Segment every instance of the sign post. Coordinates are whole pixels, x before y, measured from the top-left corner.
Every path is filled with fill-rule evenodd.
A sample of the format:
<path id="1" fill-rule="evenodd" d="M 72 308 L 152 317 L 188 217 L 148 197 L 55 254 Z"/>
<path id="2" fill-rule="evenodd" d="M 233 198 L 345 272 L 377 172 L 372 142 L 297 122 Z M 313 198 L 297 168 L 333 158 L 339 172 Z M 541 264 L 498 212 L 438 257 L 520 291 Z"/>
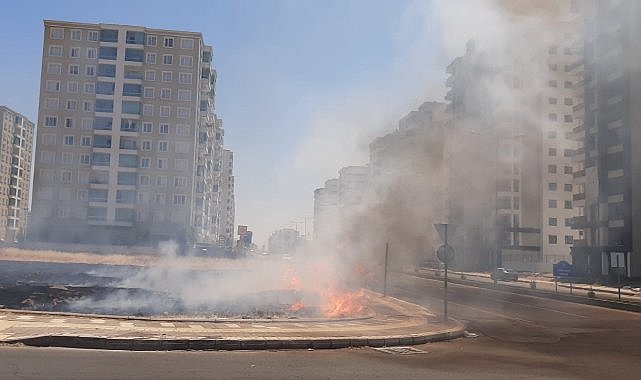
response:
<path id="1" fill-rule="evenodd" d="M 444 293 L 443 297 L 444 303 L 444 322 L 448 321 L 448 295 L 447 291 L 448 281 L 448 263 L 454 259 L 454 249 L 448 245 L 448 224 L 434 224 L 434 226 L 442 240 L 444 241 L 444 245 L 440 246 L 437 251 L 437 256 L 440 261 L 444 263 L 444 287 L 443 289 Z"/>

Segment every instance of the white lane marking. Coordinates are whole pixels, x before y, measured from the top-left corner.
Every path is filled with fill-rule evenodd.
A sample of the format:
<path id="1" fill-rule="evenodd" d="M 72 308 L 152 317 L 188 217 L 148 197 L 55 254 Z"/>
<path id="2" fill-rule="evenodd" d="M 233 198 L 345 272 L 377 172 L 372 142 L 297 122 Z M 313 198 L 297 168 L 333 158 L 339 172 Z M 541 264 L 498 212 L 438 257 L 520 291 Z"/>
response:
<path id="1" fill-rule="evenodd" d="M 544 326 L 531 321 L 516 317 L 511 317 L 504 314 L 497 313 L 493 312 L 483 309 L 471 306 L 448 301 L 450 305 L 451 304 L 467 308 L 478 311 L 504 319 L 514 320 L 517 321 L 535 326 L 545 329 L 549 329 Z"/>
<path id="2" fill-rule="evenodd" d="M 132 322 L 119 322 L 119 325 L 122 327 L 134 327 L 134 323 Z"/>
<path id="3" fill-rule="evenodd" d="M 203 327 L 204 326 L 195 324 L 192 324 L 188 325 L 190 328 L 195 329 L 203 329 Z"/>
<path id="4" fill-rule="evenodd" d="M 304 323 L 293 323 L 290 325 L 301 328 L 305 328 L 309 326 L 308 325 Z"/>
<path id="5" fill-rule="evenodd" d="M 3 340 L 11 337 L 15 334 L 11 333 L 7 333 L 9 334 L 0 334 L 0 340 Z"/>
<path id="6" fill-rule="evenodd" d="M 55 318 L 48 321 L 51 323 L 65 323 L 66 321 L 66 319 L 63 319 Z"/>
<path id="7" fill-rule="evenodd" d="M 19 316 L 15 319 L 20 320 L 30 320 L 34 319 L 34 316 Z"/>
<path id="8" fill-rule="evenodd" d="M 92 319 L 91 318 L 90 323 L 97 324 L 104 324 L 105 322 L 105 320 L 103 319 Z"/>
<path id="9" fill-rule="evenodd" d="M 1 314 L 0 319 L 2 319 L 6 318 L 6 315 L 2 315 Z"/>
<path id="10" fill-rule="evenodd" d="M 175 327 L 175 324 L 173 323 L 166 322 L 162 322 L 159 324 L 163 327 Z"/>
<path id="11" fill-rule="evenodd" d="M 251 326 L 255 328 L 263 328 L 267 327 L 265 325 L 257 324 L 252 324 Z"/>
<path id="12" fill-rule="evenodd" d="M 503 300 L 499 300 L 502 302 L 508 303 L 521 306 L 538 309 L 562 314 L 575 317 L 586 318 L 590 318 L 586 316 L 573 313 L 565 312 L 549 308 L 525 304 L 511 301 Z"/>
<path id="13" fill-rule="evenodd" d="M 240 328 L 240 325 L 239 325 L 235 323 L 223 323 L 224 326 L 231 328 Z"/>

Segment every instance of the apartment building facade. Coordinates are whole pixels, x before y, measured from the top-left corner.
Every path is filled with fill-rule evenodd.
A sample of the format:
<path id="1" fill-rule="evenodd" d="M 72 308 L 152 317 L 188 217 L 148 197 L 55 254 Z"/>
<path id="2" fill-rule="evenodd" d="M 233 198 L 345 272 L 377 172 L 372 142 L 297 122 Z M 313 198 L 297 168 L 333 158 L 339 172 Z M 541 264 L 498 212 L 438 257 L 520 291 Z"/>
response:
<path id="1" fill-rule="evenodd" d="M 578 147 L 572 133 L 578 122 L 573 115 L 573 108 L 579 102 L 572 87 L 577 78 L 571 67 L 577 56 L 572 44 L 575 38 L 570 1 L 555 3 L 555 12 L 546 16 L 549 32 L 532 37 L 534 30 L 516 29 L 504 45 L 495 50 L 480 49 L 472 42 L 468 44 L 466 54 L 454 60 L 448 68 L 450 90 L 446 97 L 452 117 L 451 140 L 448 158 L 450 164 L 450 222 L 459 225 L 452 239 L 461 252 L 460 265 L 464 268 L 488 269 L 499 265 L 522 270 L 551 272 L 553 264 L 562 260 L 571 261 L 570 250 L 577 235 L 570 225 L 577 211 L 573 206 L 573 152 Z M 538 41 L 526 51 L 519 48 L 521 40 Z"/>
<path id="2" fill-rule="evenodd" d="M 222 151 L 222 122 L 214 112 L 216 71 L 212 68 L 212 48 L 204 44 L 201 33 L 154 29 L 136 26 L 45 21 L 37 148 L 35 163 L 33 212 L 30 236 L 43 241 L 112 244 L 143 244 L 172 238 L 182 241 L 214 242 L 218 239 L 219 185 Z"/>
<path id="3" fill-rule="evenodd" d="M 220 211 L 220 221 L 219 223 L 221 231 L 219 234 L 219 246 L 226 248 L 232 248 L 234 243 L 235 203 L 234 190 L 235 184 L 233 172 L 233 152 L 226 149 L 222 153 L 222 165 L 220 185 L 221 202 Z"/>
<path id="4" fill-rule="evenodd" d="M 574 130 L 581 147 L 576 151 L 575 160 L 579 170 L 575 173 L 575 206 L 579 211 L 572 224 L 581 234 L 581 239 L 576 241 L 572 251 L 572 259 L 578 274 L 590 277 L 623 275 L 630 277 L 641 277 L 641 165 L 641 107 L 641 40 L 641 3 L 632 0 L 612 1 L 578 1 L 582 15 L 576 20 L 579 27 L 583 29 L 583 38 L 577 40 L 577 47 L 582 50 L 582 57 L 572 66 L 580 77 L 576 87 L 578 94 L 585 101 L 576 107 L 575 114 L 583 122 Z"/>
<path id="5" fill-rule="evenodd" d="M 7 242 L 21 241 L 25 239 L 30 210 L 31 174 L 33 147 L 33 141 L 35 129 L 35 124 L 22 115 L 5 106 L 0 106 L 0 143 L 0 175 L 3 179 L 0 183 L 0 240 Z"/>

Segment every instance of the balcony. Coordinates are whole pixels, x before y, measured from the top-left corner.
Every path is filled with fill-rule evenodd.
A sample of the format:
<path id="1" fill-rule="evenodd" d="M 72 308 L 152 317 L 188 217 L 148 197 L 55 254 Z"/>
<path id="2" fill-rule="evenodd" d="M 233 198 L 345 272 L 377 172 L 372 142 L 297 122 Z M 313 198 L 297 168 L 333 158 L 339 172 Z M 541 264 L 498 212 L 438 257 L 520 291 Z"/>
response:
<path id="1" fill-rule="evenodd" d="M 577 194 L 573 194 L 573 201 L 578 201 L 587 199 L 586 198 L 586 194 L 584 193 L 579 193 Z"/>
<path id="2" fill-rule="evenodd" d="M 571 220 L 571 224 L 572 228 L 579 229 L 589 227 L 590 225 L 587 220 L 587 216 L 576 216 L 578 217 L 573 217 Z M 576 244 L 577 240 L 575 240 Z"/>
<path id="3" fill-rule="evenodd" d="M 119 145 L 119 149 L 126 150 L 135 150 L 139 149 L 137 147 L 136 141 L 122 140 L 122 138 Z"/>
<path id="4" fill-rule="evenodd" d="M 584 108 L 584 103 L 578 103 L 580 104 L 576 104 L 573 108 L 573 112 L 577 112 L 583 110 Z"/>
<path id="5" fill-rule="evenodd" d="M 576 178 L 585 177 L 585 169 L 582 170 L 578 171 L 577 171 L 573 173 L 573 178 Z"/>

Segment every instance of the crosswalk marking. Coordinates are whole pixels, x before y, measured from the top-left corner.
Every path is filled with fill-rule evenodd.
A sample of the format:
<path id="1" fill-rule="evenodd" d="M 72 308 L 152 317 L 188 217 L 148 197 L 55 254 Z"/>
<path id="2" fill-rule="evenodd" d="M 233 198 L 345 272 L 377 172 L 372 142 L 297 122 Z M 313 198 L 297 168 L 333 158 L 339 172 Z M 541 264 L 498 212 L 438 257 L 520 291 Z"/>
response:
<path id="1" fill-rule="evenodd" d="M 240 325 L 239 325 L 235 323 L 224 323 L 223 325 L 227 326 L 225 327 L 234 328 L 240 328 Z"/>
<path id="2" fill-rule="evenodd" d="M 174 323 L 166 322 L 162 322 L 159 324 L 163 327 L 175 327 L 175 324 Z"/>
<path id="3" fill-rule="evenodd" d="M 103 319 L 92 319 L 91 318 L 90 323 L 97 324 L 104 324 L 105 322 L 105 320 Z"/>
<path id="4" fill-rule="evenodd" d="M 65 323 L 66 319 L 63 319 L 55 318 L 48 321 L 51 323 Z"/>
<path id="5" fill-rule="evenodd" d="M 35 317 L 33 316 L 19 316 L 15 319 L 20 320 L 31 320 Z"/>
<path id="6" fill-rule="evenodd" d="M 190 324 L 189 327 L 195 329 L 203 329 L 203 326 L 201 325 L 194 324 Z"/>
<path id="7" fill-rule="evenodd" d="M 134 327 L 134 323 L 132 322 L 119 322 L 119 325 L 123 327 Z"/>
<path id="8" fill-rule="evenodd" d="M 263 328 L 267 327 L 265 325 L 257 324 L 252 324 L 251 326 L 255 328 Z"/>

